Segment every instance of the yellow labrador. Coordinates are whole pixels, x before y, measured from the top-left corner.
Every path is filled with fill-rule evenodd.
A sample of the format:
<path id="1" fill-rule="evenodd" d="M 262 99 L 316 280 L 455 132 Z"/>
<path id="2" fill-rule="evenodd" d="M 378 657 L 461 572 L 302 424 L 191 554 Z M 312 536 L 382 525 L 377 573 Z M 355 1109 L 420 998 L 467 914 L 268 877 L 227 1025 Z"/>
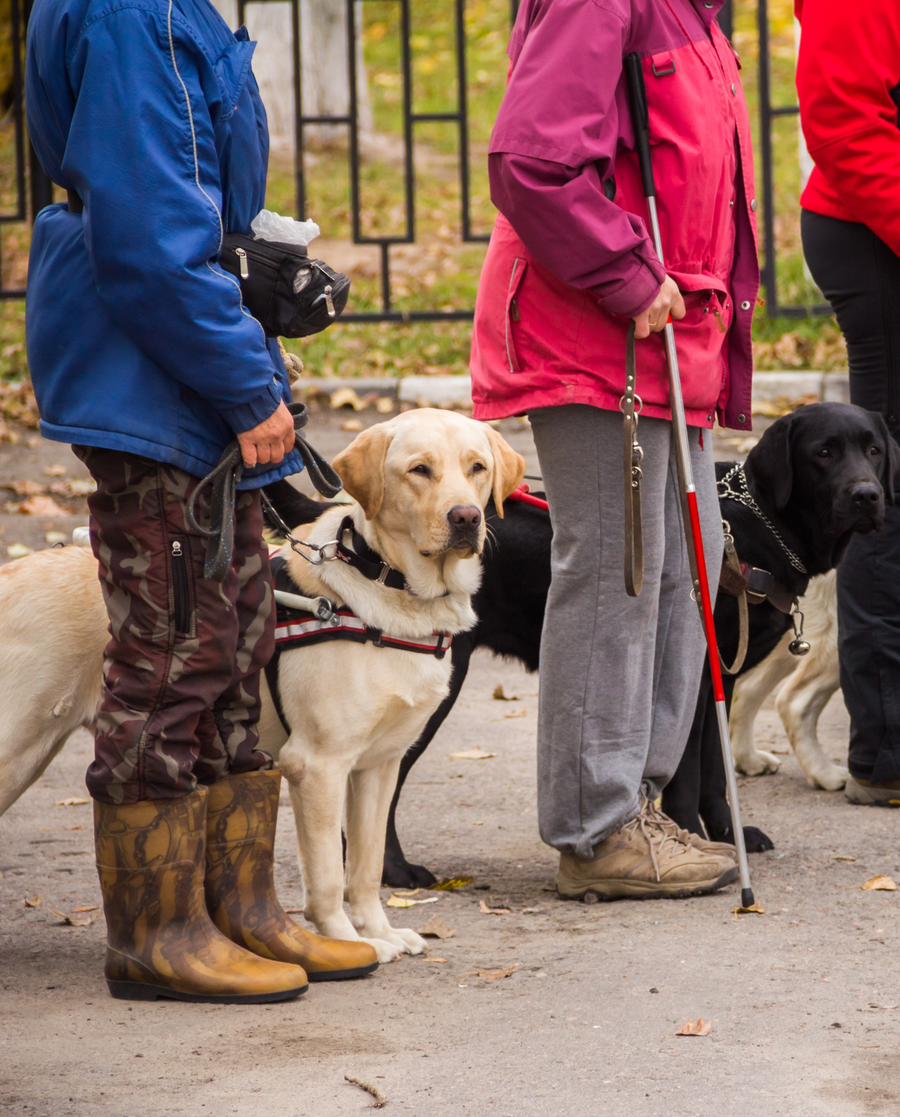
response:
<path id="1" fill-rule="evenodd" d="M 400 761 L 447 692 L 453 652 L 443 658 L 374 645 L 336 641 L 283 652 L 279 662 L 280 696 L 289 736 L 264 685 L 260 746 L 274 756 L 288 779 L 295 813 L 309 916 L 323 934 L 372 941 L 382 962 L 425 947 L 415 933 L 392 928 L 381 905 L 379 891 L 387 816 Z M 363 432 L 333 463 L 356 504 L 332 509 L 298 534 L 313 544 L 330 544 L 346 514 L 365 543 L 405 578 L 406 590 L 370 581 L 346 562 L 328 561 L 315 568 L 285 547 L 289 568 L 300 593 L 348 606 L 367 626 L 406 640 L 465 631 L 476 623 L 470 600 L 480 581 L 479 555 L 485 539 L 483 508 L 492 494 L 501 515 L 504 500 L 523 478 L 524 462 L 491 427 L 450 412 L 426 409 L 410 412 Z M 77 726 L 91 727 L 98 707 L 107 622 L 93 555 L 85 548 L 73 547 L 33 555 L 0 568 L 0 814 L 42 773 Z M 346 809 L 348 918 L 343 909 L 344 877 L 341 852 L 341 819 Z"/>

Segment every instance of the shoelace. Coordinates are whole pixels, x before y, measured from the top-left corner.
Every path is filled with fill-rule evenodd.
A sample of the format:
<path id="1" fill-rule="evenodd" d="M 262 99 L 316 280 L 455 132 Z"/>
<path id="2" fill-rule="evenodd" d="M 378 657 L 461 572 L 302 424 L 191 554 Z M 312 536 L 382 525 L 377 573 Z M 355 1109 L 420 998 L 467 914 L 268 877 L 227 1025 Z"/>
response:
<path id="1" fill-rule="evenodd" d="M 650 856 L 658 881 L 661 880 L 658 857 L 668 842 L 681 847 L 681 855 L 691 848 L 689 842 L 679 836 L 679 829 L 674 821 L 657 811 L 650 800 L 642 796 L 639 813 L 622 829 L 632 831 L 639 829 L 647 841 L 650 851 Z"/>

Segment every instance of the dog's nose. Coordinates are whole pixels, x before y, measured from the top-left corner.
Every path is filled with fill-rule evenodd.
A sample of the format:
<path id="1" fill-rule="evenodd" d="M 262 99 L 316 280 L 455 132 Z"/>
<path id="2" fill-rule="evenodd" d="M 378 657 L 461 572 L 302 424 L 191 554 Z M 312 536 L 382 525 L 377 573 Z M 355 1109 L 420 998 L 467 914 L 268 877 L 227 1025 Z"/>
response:
<path id="1" fill-rule="evenodd" d="M 881 491 L 878 485 L 870 482 L 856 484 L 851 487 L 850 494 L 853 503 L 861 510 L 865 511 L 876 508 L 881 498 Z"/>
<path id="2" fill-rule="evenodd" d="M 478 528 L 482 519 L 481 509 L 473 505 L 459 505 L 451 508 L 448 514 L 448 520 L 453 527 L 463 530 Z"/>

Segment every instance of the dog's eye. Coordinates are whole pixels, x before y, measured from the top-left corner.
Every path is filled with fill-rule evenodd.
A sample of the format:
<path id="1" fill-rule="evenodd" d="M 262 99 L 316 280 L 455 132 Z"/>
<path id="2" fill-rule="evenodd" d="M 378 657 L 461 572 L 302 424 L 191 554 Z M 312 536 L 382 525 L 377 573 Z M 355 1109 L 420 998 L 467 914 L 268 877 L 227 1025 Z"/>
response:
<path id="1" fill-rule="evenodd" d="M 431 477 L 431 470 L 426 464 L 418 464 L 410 469 L 409 473 L 414 473 L 422 476 Z"/>
<path id="2" fill-rule="evenodd" d="M 824 448 L 818 452 L 817 456 L 823 458 L 828 458 L 832 457 L 832 453 L 830 449 Z"/>
<path id="3" fill-rule="evenodd" d="M 487 468 L 485 464 L 481 462 L 476 462 L 473 467 L 473 472 L 476 473 L 484 472 Z"/>
<path id="4" fill-rule="evenodd" d="M 874 445 L 869 448 L 869 453 L 873 456 L 878 456 L 881 452 L 880 448 Z"/>

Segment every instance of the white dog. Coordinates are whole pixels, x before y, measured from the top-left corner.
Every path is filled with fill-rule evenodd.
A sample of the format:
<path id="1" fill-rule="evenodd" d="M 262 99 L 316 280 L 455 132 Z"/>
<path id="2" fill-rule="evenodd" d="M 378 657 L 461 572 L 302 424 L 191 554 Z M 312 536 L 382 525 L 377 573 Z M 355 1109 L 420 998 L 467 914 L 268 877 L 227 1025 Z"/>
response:
<path id="1" fill-rule="evenodd" d="M 277 760 L 288 781 L 296 819 L 308 915 L 322 934 L 370 941 L 382 963 L 426 947 L 418 934 L 390 926 L 379 897 L 387 817 L 402 754 L 413 744 L 448 691 L 453 654 L 437 655 L 340 639 L 284 651 L 278 662 L 278 688 L 288 734 L 264 685 L 260 746 Z M 479 555 L 485 539 L 484 508 L 491 495 L 501 516 L 503 502 L 521 481 L 525 463 L 491 427 L 450 412 L 425 409 L 404 414 L 361 433 L 333 462 L 355 504 L 329 509 L 312 525 L 298 527 L 292 534 L 323 547 L 330 560 L 314 567 L 288 547 L 282 549 L 298 594 L 326 598 L 386 637 L 416 643 L 464 632 L 477 622 L 470 600 L 480 581 Z M 93 554 L 84 547 L 43 551 L 0 568 L 0 814 L 38 778 L 78 726 L 92 727 L 100 700 L 103 652 L 107 639 L 107 620 Z M 382 577 L 371 580 L 358 565 L 334 559 L 339 536 L 344 552 L 375 552 L 385 564 Z M 351 916 L 345 915 L 340 823 L 345 809 L 347 842 L 346 888 Z"/>
<path id="2" fill-rule="evenodd" d="M 786 679 L 776 699 L 776 707 L 793 750 L 810 786 L 827 790 L 841 790 L 848 777 L 848 769 L 831 761 L 825 756 L 817 735 L 817 722 L 826 705 L 840 685 L 837 642 L 836 575 L 834 571 L 811 580 L 807 593 L 799 602 L 805 621 L 805 637 L 811 645 L 809 655 L 799 659 L 787 650 L 794 633 L 788 632 L 768 657 L 736 681 L 730 715 L 733 753 L 737 770 L 749 776 L 776 772 L 782 763 L 777 756 L 754 746 L 754 720 L 769 694 Z"/>

